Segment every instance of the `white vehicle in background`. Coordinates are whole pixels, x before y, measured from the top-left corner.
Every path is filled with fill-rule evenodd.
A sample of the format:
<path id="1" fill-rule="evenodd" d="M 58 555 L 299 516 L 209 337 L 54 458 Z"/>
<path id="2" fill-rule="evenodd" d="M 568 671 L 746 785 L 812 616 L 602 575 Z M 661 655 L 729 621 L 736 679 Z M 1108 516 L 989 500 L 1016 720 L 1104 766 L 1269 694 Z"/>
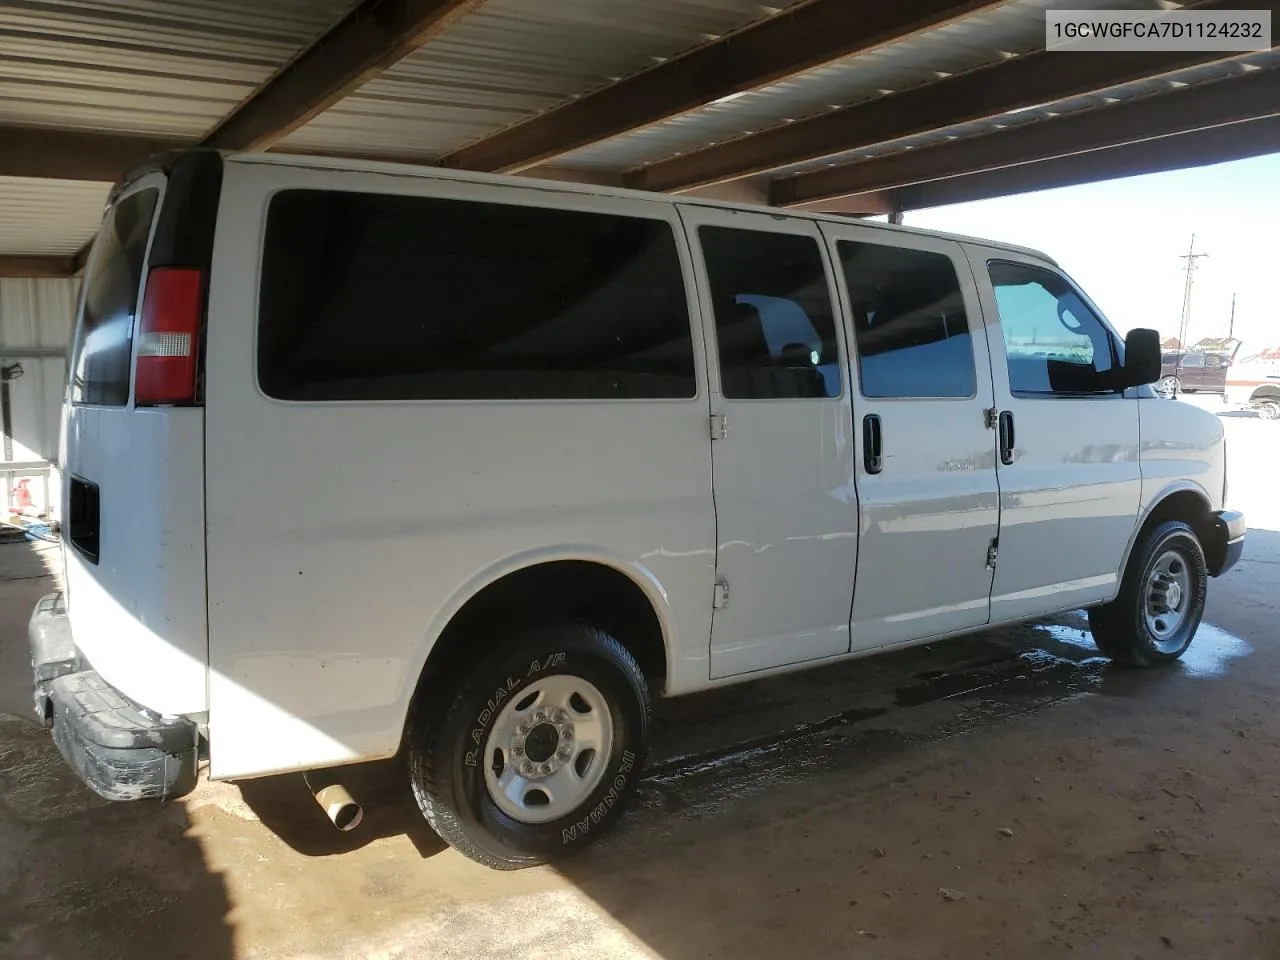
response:
<path id="1" fill-rule="evenodd" d="M 1155 330 L 1119 336 L 1053 260 L 1033 250 L 827 216 L 511 177 L 287 155 L 227 156 L 199 150 L 163 155 L 116 187 L 86 266 L 64 410 L 64 549 L 67 594 L 43 598 L 30 623 L 36 709 L 67 761 L 91 788 L 111 799 L 169 798 L 192 790 L 202 758 L 213 780 L 321 770 L 402 755 L 422 814 L 443 838 L 477 861 L 505 869 L 553 860 L 592 842 L 618 818 L 645 765 L 651 701 L 1084 607 L 1100 649 L 1121 663 L 1151 667 L 1180 658 L 1201 624 L 1209 578 L 1229 570 L 1243 550 L 1244 517 L 1225 508 L 1224 428 L 1211 413 L 1155 397 L 1161 355 Z M 342 829 L 359 823 L 358 809 L 328 774 L 316 797 Z"/>
<path id="2" fill-rule="evenodd" d="M 1262 419 L 1275 421 L 1280 419 L 1280 348 L 1268 348 L 1257 352 L 1245 351 L 1230 367 L 1227 374 L 1226 399 L 1228 403 L 1254 409 Z"/>

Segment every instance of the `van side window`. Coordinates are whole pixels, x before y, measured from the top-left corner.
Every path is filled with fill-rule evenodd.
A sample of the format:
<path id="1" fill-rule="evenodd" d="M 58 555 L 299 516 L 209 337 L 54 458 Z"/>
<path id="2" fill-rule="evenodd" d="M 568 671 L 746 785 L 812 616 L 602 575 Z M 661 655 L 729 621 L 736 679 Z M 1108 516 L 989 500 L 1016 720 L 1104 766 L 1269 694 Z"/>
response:
<path id="1" fill-rule="evenodd" d="M 1102 322 L 1066 279 L 1054 272 L 1029 265 L 993 260 L 988 263 L 1006 349 L 1011 393 L 1026 396 L 1073 396 L 1114 392 L 1108 375 L 1114 370 L 1116 359 L 1112 337 Z"/>
<path id="2" fill-rule="evenodd" d="M 301 401 L 467 399 L 612 399 L 693 397 L 696 389 L 687 295 L 672 226 L 665 221 L 608 214 L 488 202 L 333 191 L 287 190 L 271 199 L 267 221 L 259 305 L 258 376 L 262 390 L 274 398 Z"/>
<path id="3" fill-rule="evenodd" d="M 829 398 L 840 395 L 839 357 L 827 276 L 815 238 L 702 225 L 698 232 L 708 275 L 715 319 L 722 393 L 728 399 Z"/>
<path id="4" fill-rule="evenodd" d="M 142 189 L 121 199 L 108 213 L 93 244 L 85 269 L 84 304 L 70 366 L 70 400 L 75 403 L 115 406 L 128 404 L 130 390 L 132 341 L 139 296 L 139 288 L 153 216 L 159 195 L 157 189 Z"/>
<path id="5" fill-rule="evenodd" d="M 968 398 L 976 395 L 976 375 L 971 334 L 954 262 L 945 254 L 870 243 L 840 241 L 838 249 L 850 301 L 855 332 L 861 393 L 868 398 Z"/>

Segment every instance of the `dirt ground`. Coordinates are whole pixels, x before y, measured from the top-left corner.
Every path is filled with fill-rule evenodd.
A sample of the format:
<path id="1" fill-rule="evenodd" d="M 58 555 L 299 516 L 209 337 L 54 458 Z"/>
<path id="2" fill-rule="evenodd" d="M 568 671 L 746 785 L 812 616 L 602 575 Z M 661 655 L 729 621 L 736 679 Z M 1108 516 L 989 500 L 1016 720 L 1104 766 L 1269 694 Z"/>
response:
<path id="1" fill-rule="evenodd" d="M 56 546 L 0 545 L 0 958 L 476 958 L 836 958 L 1280 958 L 1280 659 L 1275 626 L 1280 593 L 1280 426 L 1230 414 L 1232 503 L 1246 511 L 1252 528 L 1244 561 L 1212 586 L 1205 625 L 1184 662 L 1165 671 L 1125 671 L 1100 660 L 1078 615 L 663 703 L 659 708 L 654 756 L 637 801 L 617 833 L 575 862 L 509 874 L 485 871 L 444 848 L 419 821 L 393 764 L 361 770 L 351 784 L 368 808 L 366 824 L 350 835 L 330 828 L 298 778 L 202 786 L 185 802 L 107 805 L 78 785 L 31 714 L 25 624 L 34 601 L 51 588 Z"/>

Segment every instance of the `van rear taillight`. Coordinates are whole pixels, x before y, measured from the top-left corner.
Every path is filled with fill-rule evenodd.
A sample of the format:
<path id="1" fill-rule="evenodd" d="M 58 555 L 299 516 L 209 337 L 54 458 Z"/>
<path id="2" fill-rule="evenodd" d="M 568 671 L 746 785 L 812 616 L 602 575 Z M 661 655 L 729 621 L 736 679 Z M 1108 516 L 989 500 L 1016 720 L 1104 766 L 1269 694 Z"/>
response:
<path id="1" fill-rule="evenodd" d="M 200 325 L 202 276 L 200 270 L 172 267 L 155 267 L 149 273 L 142 309 L 138 343 L 134 401 L 140 406 L 168 404 L 190 404 L 195 402 L 199 329 Z"/>

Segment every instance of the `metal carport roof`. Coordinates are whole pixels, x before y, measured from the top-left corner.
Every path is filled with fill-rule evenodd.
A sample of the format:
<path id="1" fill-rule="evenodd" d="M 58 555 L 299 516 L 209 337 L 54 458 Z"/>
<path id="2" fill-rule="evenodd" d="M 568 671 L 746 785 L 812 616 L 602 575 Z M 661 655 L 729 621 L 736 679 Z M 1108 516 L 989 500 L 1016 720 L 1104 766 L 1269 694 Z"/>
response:
<path id="1" fill-rule="evenodd" d="M 1280 150 L 1280 60 L 1275 53 L 1045 53 L 1042 49 L 1046 8 L 1262 8 L 1275 12 L 1278 0 L 1214 0 L 1190 5 L 1161 0 L 811 0 L 767 6 L 743 0 L 145 0 L 0 0 L 0 272 L 63 276 L 79 267 L 75 254 L 94 231 L 109 181 L 156 149 L 197 142 L 232 150 L 267 149 L 408 160 L 474 170 L 519 172 L 861 213 L 882 212 Z"/>

